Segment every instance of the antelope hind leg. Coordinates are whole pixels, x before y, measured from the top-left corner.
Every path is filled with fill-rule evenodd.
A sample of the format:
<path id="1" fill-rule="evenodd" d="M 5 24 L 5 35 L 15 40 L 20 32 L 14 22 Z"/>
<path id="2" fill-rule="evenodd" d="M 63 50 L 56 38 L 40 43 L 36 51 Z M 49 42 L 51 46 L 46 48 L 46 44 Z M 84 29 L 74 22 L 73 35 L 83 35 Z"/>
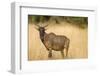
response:
<path id="1" fill-rule="evenodd" d="M 68 58 L 68 52 L 69 48 L 70 40 L 68 40 L 66 46 L 67 44 L 66 49 L 66 55 Z"/>
<path id="2" fill-rule="evenodd" d="M 64 59 L 64 51 L 65 50 L 61 51 L 61 54 Z"/>

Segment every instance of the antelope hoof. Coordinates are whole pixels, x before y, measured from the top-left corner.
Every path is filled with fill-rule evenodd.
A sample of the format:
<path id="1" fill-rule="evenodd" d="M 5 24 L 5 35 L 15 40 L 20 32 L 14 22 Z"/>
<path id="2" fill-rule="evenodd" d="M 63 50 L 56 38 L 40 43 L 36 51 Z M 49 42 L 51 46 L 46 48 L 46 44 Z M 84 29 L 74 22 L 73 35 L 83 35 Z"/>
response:
<path id="1" fill-rule="evenodd" d="M 52 56 L 51 52 L 50 54 L 49 52 L 48 57 L 51 58 Z"/>

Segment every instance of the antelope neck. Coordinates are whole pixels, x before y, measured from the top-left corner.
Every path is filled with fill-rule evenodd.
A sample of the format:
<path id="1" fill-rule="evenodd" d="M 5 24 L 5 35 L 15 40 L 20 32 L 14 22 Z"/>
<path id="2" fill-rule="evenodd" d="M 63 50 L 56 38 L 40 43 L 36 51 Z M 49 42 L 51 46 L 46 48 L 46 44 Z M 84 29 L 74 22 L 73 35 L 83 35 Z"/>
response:
<path id="1" fill-rule="evenodd" d="M 40 38 L 43 43 L 44 41 L 44 35 L 47 33 L 44 31 L 42 32 L 40 32 Z"/>

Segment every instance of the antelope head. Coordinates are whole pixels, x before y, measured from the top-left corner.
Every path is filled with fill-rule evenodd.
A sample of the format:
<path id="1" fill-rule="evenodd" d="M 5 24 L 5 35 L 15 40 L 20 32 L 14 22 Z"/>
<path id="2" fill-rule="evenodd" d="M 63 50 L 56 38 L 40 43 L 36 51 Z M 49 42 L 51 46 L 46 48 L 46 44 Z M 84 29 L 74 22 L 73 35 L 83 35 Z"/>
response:
<path id="1" fill-rule="evenodd" d="M 38 24 L 34 27 L 39 31 L 40 37 L 40 38 L 42 41 L 43 43 L 44 39 L 44 35 L 46 34 L 45 30 L 47 30 L 47 28 L 48 24 L 44 25 L 40 24 L 42 25 Z"/>

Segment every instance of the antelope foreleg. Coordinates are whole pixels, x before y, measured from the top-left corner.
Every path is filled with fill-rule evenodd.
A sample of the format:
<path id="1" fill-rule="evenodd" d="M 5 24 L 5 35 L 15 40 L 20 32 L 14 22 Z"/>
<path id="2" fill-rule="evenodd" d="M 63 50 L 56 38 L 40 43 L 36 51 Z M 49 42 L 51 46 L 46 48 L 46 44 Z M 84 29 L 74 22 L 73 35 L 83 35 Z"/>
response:
<path id="1" fill-rule="evenodd" d="M 48 57 L 51 58 L 52 56 L 52 49 L 49 49 L 49 52 Z"/>
<path id="2" fill-rule="evenodd" d="M 61 54 L 64 59 L 64 51 L 65 50 L 61 51 Z"/>

